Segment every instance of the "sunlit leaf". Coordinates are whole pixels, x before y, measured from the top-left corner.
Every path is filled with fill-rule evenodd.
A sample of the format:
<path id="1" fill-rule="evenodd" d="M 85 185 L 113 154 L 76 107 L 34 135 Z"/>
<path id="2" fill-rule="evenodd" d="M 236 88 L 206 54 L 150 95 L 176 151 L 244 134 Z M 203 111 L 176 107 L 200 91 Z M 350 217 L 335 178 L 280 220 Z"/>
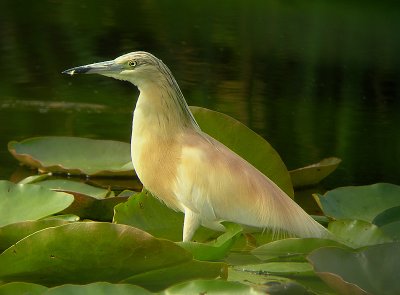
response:
<path id="1" fill-rule="evenodd" d="M 324 195 L 314 195 L 321 208 L 326 215 L 335 219 L 352 219 L 363 220 L 368 222 L 372 222 L 376 216 L 383 211 L 392 207 L 400 206 L 400 186 L 386 183 L 380 183 L 376 184 L 363 186 L 352 186 L 339 188 L 329 191 Z"/>
<path id="2" fill-rule="evenodd" d="M 2 285 L 0 285 L 0 295 L 5 295 L 16 294 L 14 295 L 20 294 L 39 295 L 43 294 L 48 288 L 44 286 L 39 285 L 30 283 L 18 282 L 13 282 Z"/>
<path id="3" fill-rule="evenodd" d="M 24 221 L 35 220 L 54 214 L 68 207 L 74 200 L 73 196 L 69 194 L 59 192 L 55 192 L 37 185 L 32 184 L 16 184 L 6 181 L 0 181 L 0 226 L 4 226 L 8 224 Z"/>
<path id="4" fill-rule="evenodd" d="M 8 143 L 8 148 L 11 154 L 19 161 L 28 166 L 33 167 L 46 172 L 57 172 L 73 174 L 80 174 L 101 176 L 108 175 L 134 175 L 130 155 L 130 144 L 116 141 L 106 140 L 97 140 L 85 138 L 71 137 L 38 137 L 24 140 L 20 142 L 13 141 Z"/>
<path id="5" fill-rule="evenodd" d="M 295 196 L 289 173 L 285 165 L 279 155 L 271 145 L 267 141 L 243 124 L 233 118 L 221 113 L 203 108 L 190 106 L 190 108 L 194 115 L 202 130 L 216 139 L 228 147 L 246 160 L 267 176 L 279 186 L 284 191 L 291 197 Z"/>
<path id="6" fill-rule="evenodd" d="M 12 281 L 20 281 L 36 283 L 51 286 L 68 283 L 73 284 L 84 284 L 99 281 L 118 282 L 133 276 L 162 269 L 173 277 L 173 284 L 179 280 L 179 272 L 174 273 L 174 269 L 182 264 L 186 265 L 193 260 L 190 253 L 170 241 L 157 239 L 142 231 L 129 226 L 107 223 L 87 222 L 69 224 L 42 230 L 27 237 L 9 248 L 0 255 L 0 280 L 7 282 Z M 216 263 L 210 268 L 208 264 L 199 262 L 196 266 L 201 270 L 196 271 L 196 276 L 190 278 L 215 278 L 215 268 L 219 268 L 221 273 L 227 267 L 222 263 Z M 189 279 L 185 274 L 184 279 Z"/>
<path id="7" fill-rule="evenodd" d="M 275 241 L 269 243 L 261 246 L 251 251 L 251 253 L 257 257 L 262 260 L 283 259 L 293 261 L 306 261 L 306 256 L 314 250 L 322 247 L 333 246 L 342 247 L 346 248 L 348 247 L 333 240 L 326 239 L 310 238 L 290 238 L 286 239 Z"/>
<path id="8" fill-rule="evenodd" d="M 293 170 L 289 171 L 294 188 L 303 187 L 314 185 L 318 183 L 325 178 L 330 174 L 337 168 L 341 161 L 341 159 L 334 157 L 329 157 L 331 158 L 326 158 L 317 163 L 300 168 Z"/>
<path id="9" fill-rule="evenodd" d="M 370 246 L 361 250 L 355 251 L 332 247 L 321 248 L 314 251 L 307 257 L 313 266 L 315 271 L 323 280 L 340 294 L 367 294 L 365 293 L 384 295 L 391 295 L 400 294 L 400 282 L 398 276 L 400 261 L 400 242 Z"/>
<path id="10" fill-rule="evenodd" d="M 105 282 L 98 282 L 85 285 L 76 285 L 68 284 L 51 288 L 42 294 L 45 295 L 81 295 L 100 294 L 125 295 L 133 295 L 131 294 L 140 295 L 149 295 L 154 294 L 141 287 L 129 284 L 113 284 Z"/>
<path id="11" fill-rule="evenodd" d="M 370 245 L 380 244 L 390 242 L 393 240 L 385 234 L 381 229 L 374 225 L 365 221 L 357 220 L 339 220 L 330 223 L 328 227 L 329 231 L 334 234 L 338 241 L 350 247 L 354 248 L 358 248 Z"/>

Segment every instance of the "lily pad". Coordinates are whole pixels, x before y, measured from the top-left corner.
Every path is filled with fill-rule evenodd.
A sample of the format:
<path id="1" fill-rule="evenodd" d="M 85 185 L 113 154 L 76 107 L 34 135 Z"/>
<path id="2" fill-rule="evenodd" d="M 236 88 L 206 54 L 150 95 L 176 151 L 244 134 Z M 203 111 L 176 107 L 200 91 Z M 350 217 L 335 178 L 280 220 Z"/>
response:
<path id="1" fill-rule="evenodd" d="M 234 282 L 238 282 L 252 287 L 256 290 L 259 290 L 265 292 L 262 294 L 277 294 L 281 295 L 288 294 L 300 294 L 304 295 L 309 294 L 330 294 L 330 288 L 325 285 L 316 275 L 299 275 L 295 276 L 291 275 L 290 278 L 272 275 L 267 272 L 261 271 L 254 271 L 248 270 L 246 264 L 242 269 L 238 268 L 230 268 L 228 280 Z"/>
<path id="2" fill-rule="evenodd" d="M 86 184 L 82 182 L 75 181 L 64 179 L 50 179 L 52 180 L 36 181 L 35 184 L 45 187 L 52 190 L 59 191 L 67 192 L 73 194 L 75 193 L 88 196 L 97 199 L 101 199 L 110 198 L 115 196 L 114 192 L 107 189 L 100 188 Z"/>
<path id="3" fill-rule="evenodd" d="M 13 283 L 9 283 L 2 285 L 0 285 L 0 295 L 19 294 L 40 295 L 42 295 L 48 288 L 44 286 L 39 285 L 30 283 L 18 282 L 11 282 Z"/>
<path id="4" fill-rule="evenodd" d="M 185 281 L 191 280 L 195 278 L 218 278 L 227 279 L 227 269 L 221 267 L 221 263 L 213 262 L 202 262 L 193 260 L 178 265 L 167 268 L 161 268 L 135 275 L 121 281 L 121 283 L 128 283 L 142 286 L 143 287 L 154 292 L 162 290 L 172 285 Z"/>
<path id="5" fill-rule="evenodd" d="M 122 295 L 133 295 L 131 294 L 140 295 L 149 295 L 154 294 L 141 287 L 129 284 L 113 284 L 105 282 L 98 282 L 94 283 L 85 285 L 76 285 L 68 284 L 51 288 L 42 294 L 45 295 L 68 295 L 72 294 L 77 295 L 103 294 Z"/>
<path id="6" fill-rule="evenodd" d="M 378 228 L 386 235 L 395 241 L 400 241 L 400 221 L 398 221 L 396 222 L 388 223 Z"/>
<path id="7" fill-rule="evenodd" d="M 370 294 L 391 295 L 400 294 L 400 281 L 398 278 L 398 274 L 400 262 L 400 242 L 371 246 L 355 252 L 344 249 L 332 247 L 321 248 L 314 251 L 307 257 L 313 266 L 316 273 L 331 287 L 341 294 Z"/>
<path id="8" fill-rule="evenodd" d="M 30 282 L 50 286 L 65 284 L 85 284 L 98 281 L 116 283 L 133 276 L 162 269 L 171 275 L 173 284 L 180 280 L 179 272 L 174 273 L 174 269 L 183 264 L 187 266 L 192 261 L 192 255 L 172 242 L 155 238 L 147 233 L 129 226 L 108 223 L 90 222 L 79 222 L 41 230 L 27 237 L 9 248 L 0 255 L 0 280 L 5 282 L 16 281 Z M 227 269 L 225 263 L 214 263 L 214 264 L 198 262 L 196 276 L 188 278 L 186 274 L 183 279 L 208 278 L 216 278 L 216 268 L 219 275 Z M 144 281 L 147 285 L 151 283 Z M 187 268 L 188 272 L 192 271 Z"/>
<path id="9" fill-rule="evenodd" d="M 8 148 L 10 152 L 17 160 L 30 167 L 36 168 L 44 172 L 67 173 L 75 175 L 80 174 L 95 176 L 124 175 L 130 176 L 134 175 L 133 168 L 130 156 L 130 144 L 122 142 L 107 140 L 97 140 L 85 138 L 73 137 L 38 137 L 24 140 L 20 142 L 13 141 L 8 143 Z"/>
<path id="10" fill-rule="evenodd" d="M 398 207 L 393 207 L 386 210 L 385 210 L 377 215 L 373 220 L 372 223 L 375 224 L 380 227 L 390 223 L 396 222 L 400 221 L 400 206 L 396 206 Z"/>
<path id="11" fill-rule="evenodd" d="M 363 221 L 359 220 L 339 220 L 330 223 L 328 227 L 329 231 L 335 235 L 338 241 L 350 247 L 354 248 L 358 248 L 366 246 L 385 243 L 392 242 L 392 239 L 385 234 L 379 227 L 368 222 Z"/>
<path id="12" fill-rule="evenodd" d="M 169 208 L 156 199 L 147 191 L 144 191 L 131 197 L 124 203 L 118 205 L 114 208 L 114 212 L 113 222 L 119 224 L 125 224 L 133 226 L 143 230 L 155 236 L 156 237 L 168 239 L 174 241 L 182 241 L 183 213 L 174 211 Z"/>
<path id="13" fill-rule="evenodd" d="M 39 186 L 31 184 L 14 184 L 8 181 L 0 181 L 0 226 L 4 226 L 8 224 L 24 221 L 35 220 L 57 213 L 66 208 L 72 203 L 74 199 L 72 195 L 60 192 L 55 192 Z"/>
<path id="14" fill-rule="evenodd" d="M 224 258 L 235 242 L 237 237 L 241 234 L 242 228 L 240 225 L 231 223 L 224 223 L 224 225 L 226 232 L 217 238 L 217 239 L 207 243 L 189 242 L 179 242 L 178 245 L 179 245 L 188 251 L 193 255 L 195 259 L 205 261 L 220 260 Z"/>
<path id="15" fill-rule="evenodd" d="M 261 295 L 266 293 L 262 291 L 250 286 L 236 282 L 223 281 L 219 280 L 193 280 L 195 281 L 186 282 L 173 286 L 169 288 L 160 294 L 170 295 L 191 294 L 225 294 L 240 295 L 244 294 Z"/>
<path id="16" fill-rule="evenodd" d="M 144 191 L 129 198 L 127 202 L 117 205 L 114 209 L 114 215 L 113 222 L 119 224 L 125 224 L 133 226 L 143 230 L 159 238 L 163 238 L 174 241 L 182 241 L 182 234 L 184 215 L 180 212 L 175 212 L 160 202 L 147 191 Z M 200 227 L 196 232 L 193 240 L 198 241 L 205 241 L 211 237 L 215 236 L 215 232 L 206 228 Z"/>
<path id="17" fill-rule="evenodd" d="M 287 169 L 281 158 L 274 148 L 264 139 L 246 126 L 233 118 L 221 113 L 203 108 L 190 106 L 190 108 L 195 118 L 202 130 L 228 147 L 246 160 L 277 184 L 283 191 L 293 198 L 294 194 L 291 178 Z"/>
<path id="18" fill-rule="evenodd" d="M 335 219 L 350 219 L 363 220 L 368 222 L 372 222 L 376 216 L 383 211 L 392 207 L 400 206 L 400 186 L 386 183 L 378 183 L 373 185 L 361 186 L 352 186 L 339 188 L 329 191 L 324 195 L 322 196 L 318 194 L 314 195 L 323 212 L 328 216 Z"/>
<path id="19" fill-rule="evenodd" d="M 59 220 L 39 220 L 37 221 L 29 221 L 14 223 L 5 226 L 0 228 L 0 253 L 14 244 L 20 240 L 31 234 L 43 229 L 46 228 L 63 225 L 68 223 L 67 221 Z"/>
<path id="20" fill-rule="evenodd" d="M 306 256 L 314 250 L 323 247 L 332 246 L 348 248 L 348 247 L 333 240 L 326 239 L 308 238 L 289 238 L 286 239 L 275 241 L 269 243 L 261 246 L 251 251 L 251 253 L 261 260 L 270 260 L 277 259 L 281 260 L 300 261 L 306 261 Z"/>
<path id="21" fill-rule="evenodd" d="M 332 157 L 321 160 L 320 162 L 300 168 L 293 170 L 289 171 L 293 185 L 295 188 L 311 186 L 316 184 L 333 172 L 337 168 L 341 161 L 341 159 L 335 157 Z"/>
<path id="22" fill-rule="evenodd" d="M 51 180 L 46 180 L 34 183 L 52 190 L 64 192 L 74 195 L 74 202 L 69 207 L 62 211 L 63 214 L 72 214 L 77 215 L 82 219 L 93 219 L 99 221 L 111 221 L 114 213 L 114 207 L 118 204 L 126 201 L 127 197 L 116 197 L 113 191 L 92 186 L 81 182 L 59 179 L 55 179 Z"/>

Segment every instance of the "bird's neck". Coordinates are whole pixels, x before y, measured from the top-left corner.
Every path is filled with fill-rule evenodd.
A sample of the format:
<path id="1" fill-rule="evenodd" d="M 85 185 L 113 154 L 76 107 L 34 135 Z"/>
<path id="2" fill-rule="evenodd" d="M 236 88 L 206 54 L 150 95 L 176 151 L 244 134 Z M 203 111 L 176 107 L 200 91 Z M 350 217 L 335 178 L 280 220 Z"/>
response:
<path id="1" fill-rule="evenodd" d="M 199 130 L 199 128 L 182 95 L 176 82 L 172 80 L 172 84 L 165 80 L 158 80 L 149 82 L 145 84 L 138 86 L 140 93 L 134 113 L 133 126 L 133 131 L 140 135 L 143 131 L 147 134 L 151 133 L 153 136 L 162 137 L 170 137 L 178 134 L 182 131 L 189 128 Z"/>

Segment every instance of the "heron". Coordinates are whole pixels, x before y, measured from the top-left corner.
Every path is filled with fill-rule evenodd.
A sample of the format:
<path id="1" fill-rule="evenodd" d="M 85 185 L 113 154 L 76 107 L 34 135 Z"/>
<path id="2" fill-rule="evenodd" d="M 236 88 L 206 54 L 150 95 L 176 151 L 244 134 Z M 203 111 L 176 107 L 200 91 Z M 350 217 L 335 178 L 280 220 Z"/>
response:
<path id="1" fill-rule="evenodd" d="M 221 222 L 226 221 L 301 237 L 326 237 L 329 232 L 309 215 L 271 180 L 248 162 L 223 144 L 202 131 L 191 112 L 178 84 L 167 66 L 159 59 L 148 52 L 137 51 L 122 55 L 112 60 L 75 67 L 64 71 L 65 74 L 98 74 L 129 82 L 135 85 L 140 91 L 133 114 L 131 141 L 131 159 L 137 175 L 144 187 L 172 210 L 184 212 L 183 234 L 182 241 L 190 241 L 200 225 L 222 232 L 224 228 Z"/>

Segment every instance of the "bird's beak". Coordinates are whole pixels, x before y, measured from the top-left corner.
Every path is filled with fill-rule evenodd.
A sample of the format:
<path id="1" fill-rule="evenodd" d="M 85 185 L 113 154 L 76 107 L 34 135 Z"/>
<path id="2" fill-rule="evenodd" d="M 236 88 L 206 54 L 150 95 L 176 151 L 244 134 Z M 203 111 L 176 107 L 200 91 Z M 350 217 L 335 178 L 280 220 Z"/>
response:
<path id="1" fill-rule="evenodd" d="M 99 74 L 104 75 L 111 74 L 115 74 L 121 71 L 122 69 L 121 65 L 118 64 L 113 60 L 109 61 L 107 61 L 81 66 L 76 67 L 69 69 L 66 70 L 61 73 L 71 75 L 78 74 Z"/>

